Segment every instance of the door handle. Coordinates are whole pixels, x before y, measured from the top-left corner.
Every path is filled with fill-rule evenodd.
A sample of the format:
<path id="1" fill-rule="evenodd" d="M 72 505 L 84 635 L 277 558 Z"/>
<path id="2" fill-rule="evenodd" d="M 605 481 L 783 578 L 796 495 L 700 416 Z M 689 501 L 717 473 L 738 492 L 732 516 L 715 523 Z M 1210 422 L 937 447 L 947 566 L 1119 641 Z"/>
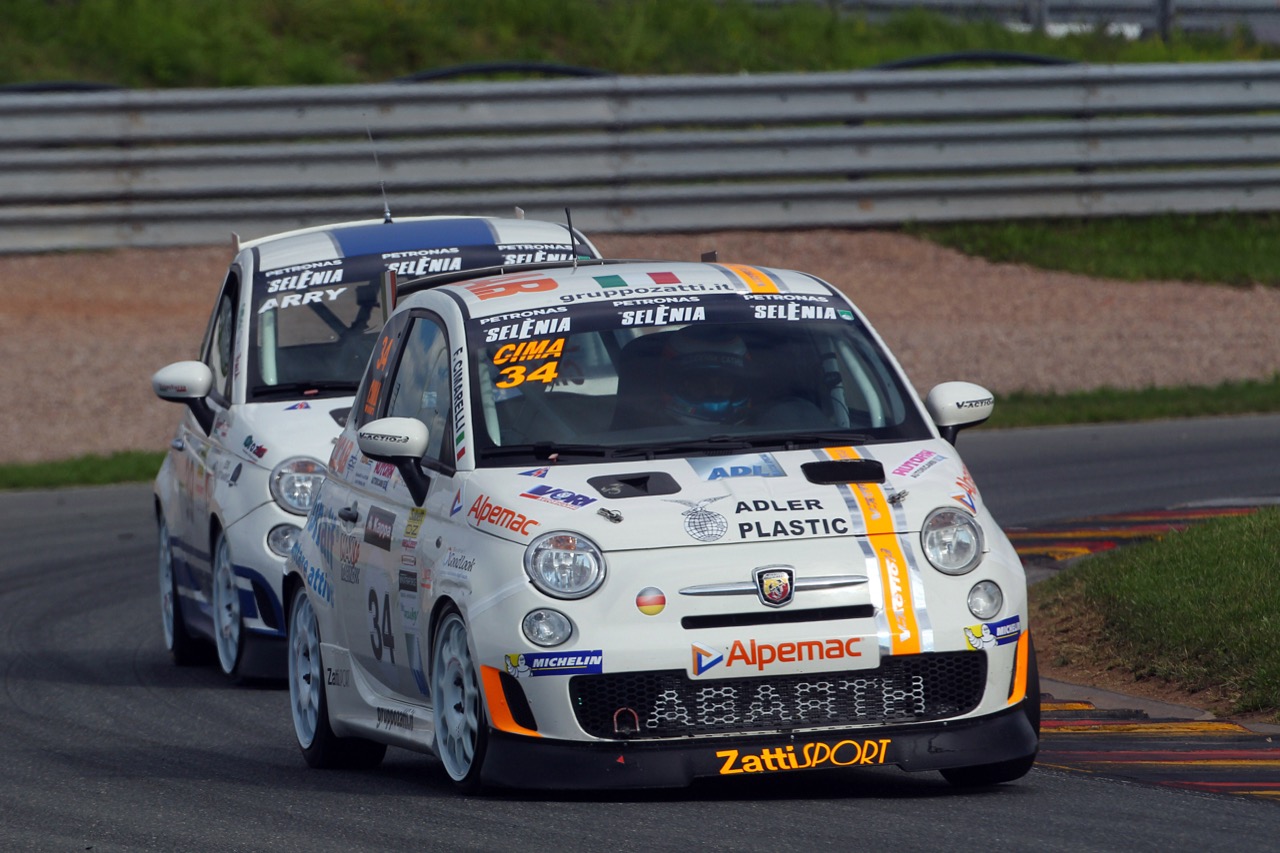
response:
<path id="1" fill-rule="evenodd" d="M 354 507 L 345 507 L 338 510 L 337 514 L 340 519 L 347 522 L 352 523 L 356 522 L 359 517 L 359 511 Z"/>

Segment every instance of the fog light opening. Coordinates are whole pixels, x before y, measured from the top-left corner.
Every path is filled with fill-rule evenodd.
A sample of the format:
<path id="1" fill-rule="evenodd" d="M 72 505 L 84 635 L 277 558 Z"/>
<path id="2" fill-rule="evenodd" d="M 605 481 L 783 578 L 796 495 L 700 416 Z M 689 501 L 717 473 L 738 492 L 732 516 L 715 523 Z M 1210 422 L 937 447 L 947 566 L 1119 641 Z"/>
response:
<path id="1" fill-rule="evenodd" d="M 531 643 L 543 647 L 554 647 L 566 642 L 573 636 L 573 625 L 567 616 L 557 611 L 543 608 L 532 611 L 525 616 L 522 622 L 522 630 L 525 636 Z"/>
<path id="2" fill-rule="evenodd" d="M 271 529 L 267 537 L 267 546 L 276 555 L 287 558 L 290 554 L 300 532 L 301 528 L 288 524 L 281 524 Z"/>
<path id="3" fill-rule="evenodd" d="M 968 606 L 971 612 L 976 618 L 984 620 L 994 618 L 1001 610 L 1003 606 L 1003 593 L 997 584 L 986 579 L 974 585 L 968 595 Z"/>

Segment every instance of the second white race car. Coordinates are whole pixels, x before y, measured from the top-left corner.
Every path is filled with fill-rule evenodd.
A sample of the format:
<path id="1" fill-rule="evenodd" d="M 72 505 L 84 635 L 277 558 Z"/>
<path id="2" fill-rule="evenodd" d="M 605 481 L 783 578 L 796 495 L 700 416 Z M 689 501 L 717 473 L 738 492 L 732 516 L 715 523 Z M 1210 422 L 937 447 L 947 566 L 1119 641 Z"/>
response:
<path id="1" fill-rule="evenodd" d="M 202 659 L 202 647 L 211 640 L 221 669 L 233 677 L 284 678 L 285 672 L 282 584 L 284 565 L 325 473 L 334 442 L 350 411 L 354 393 L 392 306 L 395 280 L 432 273 L 535 261 L 599 256 L 589 240 L 561 225 L 531 220 L 441 216 L 352 222 L 293 231 L 242 243 L 227 273 L 196 360 L 172 363 L 152 377 L 155 394 L 186 406 L 155 484 L 155 510 L 159 531 L 159 591 L 166 644 L 179 664 Z"/>

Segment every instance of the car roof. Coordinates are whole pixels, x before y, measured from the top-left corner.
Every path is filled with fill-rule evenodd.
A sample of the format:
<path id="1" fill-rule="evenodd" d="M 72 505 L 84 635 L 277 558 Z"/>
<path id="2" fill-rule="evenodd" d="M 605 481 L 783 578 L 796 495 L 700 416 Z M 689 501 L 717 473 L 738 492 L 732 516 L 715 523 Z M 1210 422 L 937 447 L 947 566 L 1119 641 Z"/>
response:
<path id="1" fill-rule="evenodd" d="M 373 219 L 317 226 L 280 233 L 241 243 L 239 249 L 258 249 L 260 270 L 277 269 L 297 264 L 370 255 L 476 245 L 569 244 L 568 228 L 562 224 L 538 220 L 466 216 L 403 217 L 390 221 Z M 578 241 L 589 245 L 579 233 Z"/>
<path id="2" fill-rule="evenodd" d="M 401 296 L 433 288 L 448 292 L 462 304 L 470 318 L 480 318 L 518 311 L 586 302 L 669 298 L 684 295 L 730 293 L 757 295 L 761 300 L 803 299 L 805 295 L 828 296 L 836 292 L 829 284 L 807 273 L 791 270 L 727 263 L 592 259 L 572 264 L 531 264 L 426 277 L 401 286 Z"/>

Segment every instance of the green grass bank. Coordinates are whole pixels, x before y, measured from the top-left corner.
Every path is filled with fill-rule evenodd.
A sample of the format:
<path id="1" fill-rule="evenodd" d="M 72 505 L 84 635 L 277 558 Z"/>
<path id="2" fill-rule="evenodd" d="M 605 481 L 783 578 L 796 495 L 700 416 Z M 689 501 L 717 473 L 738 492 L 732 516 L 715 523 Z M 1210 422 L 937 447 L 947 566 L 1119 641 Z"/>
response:
<path id="1" fill-rule="evenodd" d="M 1094 556 L 1031 588 L 1033 630 L 1041 658 L 1065 666 L 1110 666 L 1139 679 L 1155 679 L 1204 696 L 1207 704 L 1224 704 L 1234 713 L 1263 712 L 1278 722 L 1280 710 L 1280 508 L 1263 508 L 1249 515 L 1216 519 L 1168 535 L 1161 540 L 1132 545 Z"/>

